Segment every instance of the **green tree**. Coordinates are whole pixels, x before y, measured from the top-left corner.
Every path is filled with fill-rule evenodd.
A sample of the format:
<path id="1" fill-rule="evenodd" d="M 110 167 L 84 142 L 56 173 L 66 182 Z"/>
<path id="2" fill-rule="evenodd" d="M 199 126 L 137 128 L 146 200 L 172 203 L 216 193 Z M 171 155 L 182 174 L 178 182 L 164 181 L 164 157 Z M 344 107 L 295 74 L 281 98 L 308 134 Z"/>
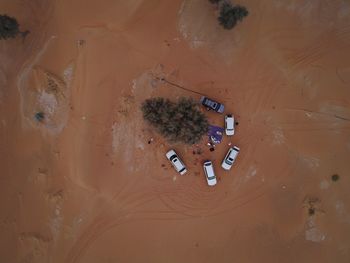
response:
<path id="1" fill-rule="evenodd" d="M 240 21 L 241 22 L 244 18 L 244 17 L 248 16 L 249 13 L 246 7 L 238 5 L 237 5 L 233 7 L 233 13 L 236 19 L 236 21 Z"/>
<path id="2" fill-rule="evenodd" d="M 245 7 L 237 5 L 238 6 L 232 6 L 232 4 L 228 2 L 224 2 L 221 6 L 220 9 L 220 13 L 218 19 L 220 24 L 226 29 L 231 29 L 236 25 L 238 21 L 242 21 L 244 17 L 246 17 L 249 13 L 247 9 Z"/>
<path id="3" fill-rule="evenodd" d="M 157 129 L 157 131 L 170 141 L 175 142 L 182 142 L 186 144 L 194 144 L 200 141 L 203 135 L 207 133 L 208 129 L 208 122 L 206 116 L 198 109 L 198 105 L 190 98 L 181 98 L 175 103 L 163 98 L 152 98 L 144 101 L 141 107 L 144 119 Z"/>
<path id="4" fill-rule="evenodd" d="M 12 17 L 10 17 L 6 15 L 0 15 L 0 40 L 3 39 L 14 38 L 20 33 L 21 33 L 19 29 L 19 25 L 16 19 Z"/>

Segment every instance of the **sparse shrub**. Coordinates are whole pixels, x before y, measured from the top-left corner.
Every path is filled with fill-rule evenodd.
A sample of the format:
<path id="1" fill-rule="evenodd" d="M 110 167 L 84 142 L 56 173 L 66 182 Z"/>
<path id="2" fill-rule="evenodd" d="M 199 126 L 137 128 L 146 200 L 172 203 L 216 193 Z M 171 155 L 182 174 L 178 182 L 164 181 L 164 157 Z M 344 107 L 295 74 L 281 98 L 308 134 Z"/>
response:
<path id="1" fill-rule="evenodd" d="M 19 25 L 16 19 L 12 17 L 10 17 L 6 15 L 0 15 L 0 40 L 3 39 L 14 38 L 20 33 L 22 33 L 19 30 Z"/>
<path id="2" fill-rule="evenodd" d="M 335 182 L 339 180 L 340 178 L 338 174 L 333 174 L 331 177 L 332 181 Z"/>
<path id="3" fill-rule="evenodd" d="M 308 212 L 309 216 L 313 216 L 315 213 L 315 208 L 314 207 L 310 207 L 308 210 Z"/>
<path id="4" fill-rule="evenodd" d="M 234 16 L 235 16 L 237 21 L 242 21 L 244 17 L 248 16 L 249 13 L 246 7 L 238 5 L 236 6 L 234 6 L 233 9 Z"/>
<path id="5" fill-rule="evenodd" d="M 35 115 L 34 116 L 37 121 L 42 122 L 44 120 L 45 116 L 45 114 L 44 113 L 40 111 L 40 112 L 35 113 Z"/>
<path id="6" fill-rule="evenodd" d="M 236 22 L 242 21 L 244 17 L 245 17 L 249 14 L 247 9 L 245 7 L 237 5 L 238 6 L 232 6 L 232 4 L 228 2 L 225 2 L 221 5 L 220 10 L 220 14 L 218 18 L 220 24 L 226 29 L 231 29 L 238 23 Z"/>
<path id="7" fill-rule="evenodd" d="M 198 108 L 197 104 L 191 98 L 180 98 L 177 103 L 171 102 L 170 100 L 162 98 L 152 98 L 144 101 L 141 107 L 144 119 L 157 129 L 159 133 L 163 135 L 166 138 L 173 142 L 182 142 L 186 144 L 194 144 L 200 141 L 203 135 L 207 133 L 208 129 L 208 122 L 206 117 Z"/>

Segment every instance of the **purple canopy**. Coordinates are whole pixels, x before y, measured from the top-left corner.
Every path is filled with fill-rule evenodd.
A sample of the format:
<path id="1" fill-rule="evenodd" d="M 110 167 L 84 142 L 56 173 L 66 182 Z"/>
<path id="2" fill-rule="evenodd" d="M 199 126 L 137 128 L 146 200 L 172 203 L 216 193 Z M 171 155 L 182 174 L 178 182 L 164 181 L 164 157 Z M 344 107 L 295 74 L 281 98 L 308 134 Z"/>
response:
<path id="1" fill-rule="evenodd" d="M 216 144 L 222 143 L 221 142 L 223 136 L 224 130 L 224 128 L 218 126 L 210 125 L 209 124 L 208 137 L 209 135 L 209 140 Z"/>

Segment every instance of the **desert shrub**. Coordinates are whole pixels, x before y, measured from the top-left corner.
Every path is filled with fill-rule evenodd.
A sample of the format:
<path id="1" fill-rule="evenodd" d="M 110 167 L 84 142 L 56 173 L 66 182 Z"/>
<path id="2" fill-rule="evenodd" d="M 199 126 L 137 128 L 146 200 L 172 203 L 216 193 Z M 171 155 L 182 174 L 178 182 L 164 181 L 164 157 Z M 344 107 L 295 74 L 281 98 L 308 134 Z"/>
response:
<path id="1" fill-rule="evenodd" d="M 308 210 L 309 217 L 310 216 L 311 216 L 315 214 L 315 212 L 316 212 L 314 207 L 310 207 Z"/>
<path id="2" fill-rule="evenodd" d="M 331 177 L 332 181 L 335 182 L 339 180 L 340 178 L 338 174 L 333 174 Z"/>
<path id="3" fill-rule="evenodd" d="M 14 38 L 20 33 L 19 29 L 19 25 L 16 19 L 8 16 L 6 15 L 0 15 L 0 40 L 3 39 Z"/>
<path id="4" fill-rule="evenodd" d="M 37 121 L 42 122 L 44 120 L 45 116 L 43 112 L 36 112 L 34 116 Z"/>
<path id="5" fill-rule="evenodd" d="M 175 103 L 163 98 L 152 98 L 144 101 L 141 107 L 144 119 L 157 129 L 157 131 L 170 141 L 175 142 L 182 142 L 186 144 L 194 144 L 200 141 L 203 135 L 207 133 L 208 129 L 208 122 L 206 117 L 198 108 L 197 104 L 191 98 L 181 98 Z"/>
<path id="6" fill-rule="evenodd" d="M 236 25 L 238 21 L 242 21 L 244 17 L 245 17 L 249 14 L 247 9 L 245 7 L 237 5 L 238 6 L 232 6 L 232 4 L 228 2 L 224 2 L 221 6 L 220 9 L 220 13 L 218 19 L 220 24 L 226 29 L 231 29 Z"/>
<path id="7" fill-rule="evenodd" d="M 236 18 L 237 21 L 242 21 L 244 17 L 248 16 L 249 13 L 246 7 L 238 5 L 233 7 L 233 13 Z"/>

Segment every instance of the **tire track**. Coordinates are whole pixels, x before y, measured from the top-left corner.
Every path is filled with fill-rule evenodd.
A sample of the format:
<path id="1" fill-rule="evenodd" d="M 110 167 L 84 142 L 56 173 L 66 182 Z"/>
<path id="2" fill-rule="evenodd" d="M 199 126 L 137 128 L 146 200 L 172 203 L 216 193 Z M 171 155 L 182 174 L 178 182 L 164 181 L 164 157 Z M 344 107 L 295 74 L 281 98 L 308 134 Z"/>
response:
<path id="1" fill-rule="evenodd" d="M 312 44 L 305 48 L 299 51 L 295 54 L 293 54 L 288 57 L 287 56 L 287 61 L 291 64 L 292 70 L 297 70 L 297 69 L 305 67 L 318 61 L 331 49 L 332 43 L 332 37 L 328 36 L 333 35 L 331 31 L 329 31 L 324 33 L 313 42 Z"/>
<path id="2" fill-rule="evenodd" d="M 137 208 L 154 200 L 156 196 L 152 195 L 151 197 L 146 198 L 149 194 L 147 193 L 140 196 L 134 197 L 130 200 L 124 201 L 120 207 L 119 207 L 117 215 L 110 214 L 109 211 L 110 211 L 109 207 L 103 208 L 101 213 L 86 229 L 80 236 L 68 252 L 66 258 L 65 262 L 72 263 L 78 262 L 78 261 L 84 254 L 89 246 L 99 237 L 107 231 L 120 224 L 124 222 L 123 220 L 130 221 L 126 218 L 126 214 L 127 215 Z M 141 203 L 140 200 L 144 200 Z"/>
<path id="3" fill-rule="evenodd" d="M 314 40 L 312 44 L 305 48 L 299 51 L 295 54 L 291 54 L 287 59 L 292 65 L 292 69 L 295 70 L 299 68 L 305 67 L 310 65 L 318 61 L 329 52 L 335 49 L 342 48 L 343 45 L 342 42 L 346 42 L 350 40 L 350 26 L 339 28 L 333 28 L 323 33 L 321 36 Z"/>
<path id="4" fill-rule="evenodd" d="M 178 189 L 171 192 L 162 190 L 158 190 L 157 195 L 167 208 L 175 213 L 180 213 L 191 218 L 206 217 L 220 214 L 231 211 L 236 208 L 240 207 L 245 204 L 248 204 L 261 197 L 268 188 L 270 186 L 260 183 L 252 188 L 248 183 L 243 190 L 241 189 L 237 195 L 237 191 L 240 186 L 236 186 L 235 190 L 231 189 L 237 182 L 236 177 L 232 177 L 232 183 L 228 182 L 227 183 L 230 187 L 230 194 L 226 196 L 225 189 L 223 189 L 219 192 L 211 192 L 201 190 L 208 188 L 203 185 L 192 185 L 187 188 L 180 191 Z M 282 176 L 284 171 L 290 166 L 287 158 L 286 162 L 276 174 Z M 257 142 L 249 152 L 250 157 L 252 152 L 257 146 Z M 239 170 L 242 171 L 242 164 Z"/>
<path id="5" fill-rule="evenodd" d="M 226 198 L 224 194 L 218 195 L 207 190 L 206 186 L 202 185 L 194 186 L 190 184 L 188 185 L 179 184 L 175 185 L 164 185 L 160 183 L 154 187 L 147 190 L 146 193 L 136 195 L 130 192 L 132 184 L 122 188 L 113 198 L 113 200 L 123 199 L 123 205 L 119 208 L 116 216 L 103 213 L 89 226 L 86 229 L 68 253 L 66 262 L 72 263 L 77 262 L 82 257 L 89 246 L 100 236 L 110 229 L 124 223 L 132 221 L 124 218 L 129 213 L 137 215 L 137 218 L 131 220 L 142 220 L 146 219 L 159 220 L 183 220 L 192 218 L 205 217 L 231 212 L 233 210 L 249 204 L 264 196 L 268 187 L 261 184 L 253 189 L 253 194 L 244 194 Z M 135 208 L 142 206 L 140 200 L 144 200 L 143 204 L 159 198 L 168 210 L 164 210 L 160 213 L 167 215 L 159 217 L 159 211 L 149 211 L 145 210 L 135 211 Z M 145 200 L 148 196 L 149 199 Z"/>

